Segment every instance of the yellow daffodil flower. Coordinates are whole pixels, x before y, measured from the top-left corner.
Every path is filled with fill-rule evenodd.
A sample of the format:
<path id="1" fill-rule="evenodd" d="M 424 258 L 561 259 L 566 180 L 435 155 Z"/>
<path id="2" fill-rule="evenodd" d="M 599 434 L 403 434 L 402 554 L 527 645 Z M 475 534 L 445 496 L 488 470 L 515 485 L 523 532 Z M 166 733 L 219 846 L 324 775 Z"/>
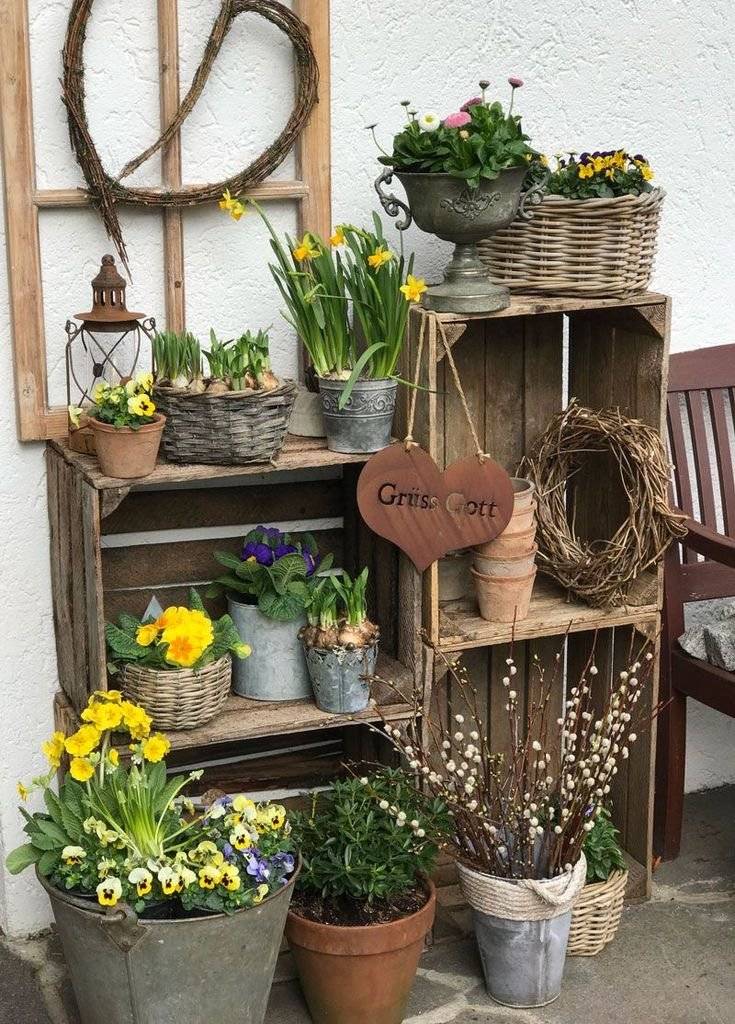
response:
<path id="1" fill-rule="evenodd" d="M 292 254 L 294 259 L 298 262 L 302 262 L 316 258 L 320 255 L 320 251 L 311 235 L 307 233 L 294 249 Z"/>
<path id="2" fill-rule="evenodd" d="M 161 761 L 171 749 L 170 741 L 162 734 L 156 733 L 149 737 L 143 744 L 142 752 L 145 759 L 150 762 L 157 763 Z"/>
<path id="3" fill-rule="evenodd" d="M 118 878 L 110 876 L 99 883 L 96 889 L 99 905 L 114 907 L 118 902 L 122 894 L 122 884 Z"/>
<path id="4" fill-rule="evenodd" d="M 407 302 L 418 302 L 423 294 L 427 289 L 425 280 L 421 278 L 417 278 L 413 275 L 409 274 L 405 284 L 399 287 Z"/>
<path id="5" fill-rule="evenodd" d="M 148 647 L 158 638 L 159 632 L 158 626 L 154 623 L 140 625 L 136 632 L 136 642 L 141 646 Z"/>
<path id="6" fill-rule="evenodd" d="M 128 410 L 131 414 L 143 417 L 151 417 L 155 412 L 156 406 L 147 394 L 141 393 L 128 398 L 127 405 Z"/>
<path id="7" fill-rule="evenodd" d="M 86 857 L 86 851 L 80 846 L 69 845 L 69 846 L 64 847 L 61 853 L 61 860 L 68 865 L 79 865 Z"/>
<path id="8" fill-rule="evenodd" d="M 60 731 L 55 731 L 50 739 L 42 744 L 42 751 L 52 768 L 58 768 L 65 749 L 65 737 L 64 733 Z"/>
<path id="9" fill-rule="evenodd" d="M 214 889 L 219 882 L 221 877 L 221 870 L 219 866 L 210 863 L 203 866 L 199 871 L 198 875 L 200 888 L 209 890 Z"/>
<path id="10" fill-rule="evenodd" d="M 145 868 L 139 867 L 132 870 L 128 876 L 128 881 L 136 886 L 136 892 L 139 897 L 145 897 L 151 893 L 153 884 L 153 876 L 151 872 Z"/>
<path id="11" fill-rule="evenodd" d="M 84 757 L 91 753 L 97 746 L 101 738 L 101 734 L 97 727 L 92 724 L 85 724 L 80 727 L 77 732 L 66 738 L 65 743 L 66 751 L 74 757 Z"/>
<path id="12" fill-rule="evenodd" d="M 368 258 L 368 265 L 375 270 L 377 270 L 392 259 L 393 259 L 393 253 L 382 245 L 380 245 Z"/>
<path id="13" fill-rule="evenodd" d="M 70 773 L 73 779 L 80 782 L 87 782 L 94 774 L 94 767 L 88 759 L 80 757 L 73 757 L 70 763 Z"/>
<path id="14" fill-rule="evenodd" d="M 18 795 L 24 802 L 29 798 L 30 792 L 29 790 L 22 782 L 18 781 L 16 787 Z"/>
<path id="15" fill-rule="evenodd" d="M 262 903 L 263 899 L 268 895 L 269 889 L 268 885 L 264 884 L 260 884 L 253 894 L 252 900 L 255 905 Z"/>
<path id="16" fill-rule="evenodd" d="M 337 226 L 334 231 L 334 232 L 330 237 L 330 244 L 334 247 L 338 247 L 345 244 L 345 235 L 342 226 Z"/>
<path id="17" fill-rule="evenodd" d="M 225 211 L 229 211 L 233 203 L 237 201 L 231 195 L 229 189 L 224 191 L 222 198 L 219 202 L 219 206 L 220 210 Z"/>

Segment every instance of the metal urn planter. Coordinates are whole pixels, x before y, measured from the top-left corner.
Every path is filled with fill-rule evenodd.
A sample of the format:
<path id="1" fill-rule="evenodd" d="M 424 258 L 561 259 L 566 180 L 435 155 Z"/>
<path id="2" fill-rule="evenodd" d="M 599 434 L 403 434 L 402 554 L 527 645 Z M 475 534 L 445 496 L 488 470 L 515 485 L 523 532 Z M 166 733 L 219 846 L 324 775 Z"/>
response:
<path id="1" fill-rule="evenodd" d="M 371 453 L 387 447 L 391 442 L 391 432 L 396 400 L 397 381 L 391 378 L 377 379 L 357 379 L 345 407 L 339 409 L 339 400 L 345 386 L 345 381 L 319 377 L 319 385 L 329 450 L 344 453 Z"/>
<path id="2" fill-rule="evenodd" d="M 239 696 L 262 701 L 285 701 L 312 697 L 312 688 L 298 633 L 306 623 L 305 617 L 285 622 L 271 619 L 262 614 L 256 605 L 241 603 L 228 597 L 228 611 L 242 640 L 251 646 L 252 652 L 248 658 L 235 660 L 233 667 L 233 692 Z"/>
<path id="3" fill-rule="evenodd" d="M 487 269 L 478 256 L 477 243 L 511 224 L 518 214 L 523 218 L 532 217 L 526 204 L 534 203 L 541 187 L 528 190 L 521 199 L 521 188 L 526 172 L 525 166 L 501 171 L 494 180 L 483 180 L 477 189 L 470 188 L 464 180 L 445 173 L 412 173 L 387 170 L 374 183 L 381 202 L 389 216 L 398 217 L 402 210 L 404 215 L 396 224 L 398 230 L 405 230 L 413 220 L 421 230 L 455 244 L 454 256 L 446 268 L 443 282 L 428 289 L 423 299 L 423 305 L 436 311 L 467 313 L 488 313 L 507 307 L 510 302 L 510 289 L 492 283 Z M 404 203 L 393 194 L 383 193 L 382 186 L 391 184 L 394 174 L 402 182 L 409 204 Z"/>
<path id="4" fill-rule="evenodd" d="M 304 653 L 316 702 L 320 710 L 330 713 L 349 714 L 361 712 L 369 705 L 370 693 L 368 677 L 374 673 L 377 660 L 378 646 L 377 642 L 368 647 L 349 650 L 345 646 L 331 649 L 304 646 Z"/>
<path id="5" fill-rule="evenodd" d="M 39 874 L 39 880 L 49 896 L 83 1024 L 201 1024 L 204 1017 L 211 1021 L 236 1021 L 240 1024 L 263 1024 L 297 869 L 288 884 L 261 904 L 229 915 L 217 914 L 174 920 L 142 920 L 128 907 L 119 906 L 109 913 L 89 899 L 82 899 L 54 888 Z"/>

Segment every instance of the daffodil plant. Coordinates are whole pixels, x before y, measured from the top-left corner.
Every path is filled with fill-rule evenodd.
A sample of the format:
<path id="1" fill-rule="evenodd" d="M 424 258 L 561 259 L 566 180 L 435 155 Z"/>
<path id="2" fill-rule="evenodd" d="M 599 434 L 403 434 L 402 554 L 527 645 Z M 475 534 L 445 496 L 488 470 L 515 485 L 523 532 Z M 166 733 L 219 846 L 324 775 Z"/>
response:
<path id="1" fill-rule="evenodd" d="M 92 393 L 93 406 L 87 407 L 69 406 L 70 421 L 76 426 L 80 425 L 81 414 L 92 417 L 118 428 L 130 428 L 135 430 L 144 425 L 153 422 L 155 418 L 156 407 L 151 397 L 153 382 L 153 375 L 145 371 L 123 384 L 114 386 L 103 380 L 98 382 Z"/>
<path id="2" fill-rule="evenodd" d="M 100 906 L 113 907 L 123 900 L 143 916 L 162 903 L 168 916 L 196 909 L 230 913 L 257 904 L 288 881 L 295 865 L 285 808 L 280 805 L 254 803 L 245 796 L 226 797 L 200 809 L 180 794 L 187 784 L 201 776 L 201 771 L 168 779 L 164 759 L 171 746 L 165 735 L 151 732 L 151 720 L 140 706 L 124 699 L 118 690 L 95 692 L 81 716 L 82 723 L 73 735 L 56 732 L 42 748 L 49 762 L 48 774 L 35 778 L 29 787 L 19 784 L 19 794 L 25 802 L 38 790 L 43 794 L 44 810 L 31 813 L 21 806 L 28 842 L 11 853 L 6 861 L 9 872 L 18 873 L 33 864 L 52 886 L 86 896 L 95 896 Z M 64 758 L 69 758 L 69 771 L 56 794 L 50 785 Z M 127 743 L 131 764 L 122 765 L 118 745 Z"/>
<path id="3" fill-rule="evenodd" d="M 106 624 L 106 637 L 113 670 L 121 663 L 133 663 L 161 670 L 187 668 L 200 669 L 229 653 L 241 658 L 248 657 L 252 649 L 242 642 L 230 616 L 224 615 L 213 623 L 197 593 L 193 588 L 190 592 L 190 608 L 173 606 L 164 610 L 160 616 L 143 620 L 128 614 L 120 615 L 117 625 L 110 623 Z"/>
<path id="4" fill-rule="evenodd" d="M 652 191 L 654 174 L 647 159 L 641 153 L 632 156 L 623 149 L 576 153 L 555 156 L 556 166 L 550 173 L 547 169 L 549 165 L 548 158 L 543 155 L 534 158 L 529 167 L 524 183 L 524 188 L 530 188 L 546 178 L 545 191 L 549 194 L 574 199 L 611 198 L 628 195 L 639 195 Z"/>

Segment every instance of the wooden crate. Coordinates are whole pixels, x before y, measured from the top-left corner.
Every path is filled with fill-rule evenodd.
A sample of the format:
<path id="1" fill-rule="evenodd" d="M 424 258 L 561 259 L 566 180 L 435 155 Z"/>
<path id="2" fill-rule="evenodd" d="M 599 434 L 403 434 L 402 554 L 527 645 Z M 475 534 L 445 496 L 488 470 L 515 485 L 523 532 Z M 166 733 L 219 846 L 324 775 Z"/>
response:
<path id="1" fill-rule="evenodd" d="M 313 531 L 323 553 L 329 551 L 351 571 L 365 563 L 371 568 L 370 611 L 381 626 L 381 652 L 377 671 L 410 694 L 415 683 L 414 646 L 400 640 L 399 577 L 407 571 L 394 547 L 367 532 L 355 510 L 355 484 L 364 457 L 329 453 L 323 441 L 290 437 L 275 464 L 219 467 L 159 464 L 153 474 L 140 481 L 125 482 L 103 477 L 94 458 L 71 451 L 63 442 L 49 442 L 47 456 L 53 600 L 60 693 L 56 700 L 56 720 L 65 730 L 73 727 L 91 692 L 108 687 L 104 626 L 123 610 L 141 616 L 154 593 L 163 605 L 184 602 L 192 585 L 203 595 L 207 583 L 221 570 L 212 555 L 216 549 L 237 551 L 247 527 L 278 522 L 294 533 Z M 296 761 L 302 734 L 331 732 L 329 755 L 322 765 L 324 778 L 333 777 L 335 748 L 341 757 L 368 758 L 375 753 L 375 742 L 368 736 L 350 735 L 381 719 L 374 707 L 352 716 L 326 714 L 311 701 L 271 702 L 251 701 L 232 695 L 219 716 L 201 728 L 170 733 L 174 759 L 189 763 L 193 757 L 227 759 L 226 746 L 239 743 L 240 754 L 269 736 L 283 739 L 277 751 L 291 743 Z M 396 720 L 407 717 L 408 704 L 386 688 L 373 693 L 385 717 Z M 256 784 L 259 777 L 274 773 L 267 759 L 284 755 L 265 750 L 260 763 L 244 765 L 245 777 Z M 225 598 L 206 600 L 213 615 L 226 611 Z M 279 770 L 292 780 L 298 773 L 284 762 Z M 315 763 L 304 769 L 304 780 L 313 782 Z"/>
<path id="2" fill-rule="evenodd" d="M 593 408 L 613 406 L 662 430 L 663 423 L 671 300 L 662 295 L 649 293 L 629 299 L 528 298 L 514 295 L 509 308 L 487 316 L 440 314 L 482 447 L 513 474 L 534 441 L 572 397 Z M 425 700 L 433 715 L 446 715 L 451 694 L 443 658 L 461 654 L 488 712 L 492 745 L 501 750 L 505 739 L 504 693 L 499 681 L 512 638 L 523 687 L 533 686 L 528 667 L 534 654 L 551 658 L 563 645 L 570 673 L 595 638 L 600 678 L 617 667 L 633 636 L 653 638 L 657 652 L 661 602 L 661 572 L 641 577 L 625 607 L 597 610 L 571 597 L 548 578 L 538 577 L 529 616 L 514 628 L 481 619 L 473 597 L 451 602 L 441 601 L 438 562 L 428 569 L 414 595 L 427 636 L 440 655 L 424 650 Z M 473 452 L 474 446 L 436 324 L 430 320 L 425 325 L 424 354 L 419 381 L 428 390 L 420 393 L 412 436 L 427 449 L 441 468 Z M 632 895 L 645 896 L 650 889 L 655 722 L 644 738 L 639 739 L 615 786 L 614 817 L 636 868 L 632 873 Z M 577 523 L 585 537 L 610 537 L 625 506 L 616 471 L 601 455 L 595 474 L 583 474 L 576 485 Z M 425 313 L 413 309 L 403 372 L 412 376 Z M 397 434 L 405 428 L 409 396 L 405 397 Z M 657 690 L 657 678 L 648 697 L 654 706 Z"/>

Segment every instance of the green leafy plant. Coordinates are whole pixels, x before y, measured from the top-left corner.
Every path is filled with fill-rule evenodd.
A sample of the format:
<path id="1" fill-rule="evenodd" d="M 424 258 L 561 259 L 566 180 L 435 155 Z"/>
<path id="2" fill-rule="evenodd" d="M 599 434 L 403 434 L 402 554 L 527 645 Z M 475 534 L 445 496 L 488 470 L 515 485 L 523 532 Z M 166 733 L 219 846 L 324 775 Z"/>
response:
<path id="1" fill-rule="evenodd" d="M 343 647 L 363 647 L 371 645 L 377 640 L 379 633 L 377 626 L 368 619 L 366 593 L 368 578 L 367 566 L 354 580 L 344 569 L 334 570 L 318 579 L 313 589 L 310 603 L 307 609 L 307 626 L 302 629 L 300 637 L 308 647 L 328 648 Z"/>
<path id="2" fill-rule="evenodd" d="M 594 820 L 594 827 L 587 833 L 583 848 L 587 862 L 587 883 L 606 881 L 615 870 L 625 870 L 627 866 L 623 852 L 617 840 L 619 833 L 613 824 L 608 809 L 603 807 Z"/>
<path id="3" fill-rule="evenodd" d="M 267 331 L 260 330 L 255 334 L 247 330 L 240 338 L 220 341 L 213 330 L 210 330 L 210 350 L 204 352 L 209 365 L 210 375 L 213 379 L 227 383 L 232 390 L 239 391 L 248 388 L 272 390 L 279 386 L 279 382 L 271 370 L 269 354 L 269 336 Z"/>
<path id="4" fill-rule="evenodd" d="M 155 333 L 152 343 L 153 358 L 157 381 L 167 381 L 174 387 L 186 387 L 195 381 L 200 381 L 202 377 L 202 356 L 200 344 L 197 338 L 189 331 L 167 331 Z"/>
<path id="5" fill-rule="evenodd" d="M 477 189 L 483 180 L 494 180 L 504 170 L 525 165 L 535 152 L 527 143 L 528 137 L 523 131 L 520 116 L 512 114 L 512 105 L 507 115 L 499 102 L 488 103 L 484 97 L 489 82 L 481 82 L 481 95 L 468 100 L 459 110 L 442 119 L 430 110 L 418 116 L 407 101 L 402 104 L 407 110 L 409 119 L 405 127 L 394 138 L 392 151 L 379 157 L 380 162 L 399 171 L 410 173 L 444 173 L 465 180 L 471 189 Z M 523 84 L 520 79 L 510 78 L 513 93 Z"/>
<path id="6" fill-rule="evenodd" d="M 639 195 L 652 191 L 653 172 L 646 158 L 639 154 L 632 156 L 623 149 L 606 151 L 584 152 L 579 155 L 570 152 L 567 158 L 556 156 L 556 166 L 549 174 L 547 157 L 538 154 L 531 162 L 524 182 L 524 190 L 546 181 L 545 190 L 548 194 L 573 199 L 610 198 L 628 195 Z"/>
<path id="7" fill-rule="evenodd" d="M 361 904 L 390 899 L 414 891 L 420 874 L 429 874 L 434 868 L 440 846 L 451 829 L 451 818 L 440 800 L 426 798 L 416 789 L 413 778 L 399 769 L 386 769 L 369 777 L 348 779 L 336 782 L 328 794 L 314 794 L 309 812 L 292 813 L 293 839 L 303 858 L 303 867 L 298 883 L 299 891 L 317 894 L 328 901 L 345 899 Z"/>

